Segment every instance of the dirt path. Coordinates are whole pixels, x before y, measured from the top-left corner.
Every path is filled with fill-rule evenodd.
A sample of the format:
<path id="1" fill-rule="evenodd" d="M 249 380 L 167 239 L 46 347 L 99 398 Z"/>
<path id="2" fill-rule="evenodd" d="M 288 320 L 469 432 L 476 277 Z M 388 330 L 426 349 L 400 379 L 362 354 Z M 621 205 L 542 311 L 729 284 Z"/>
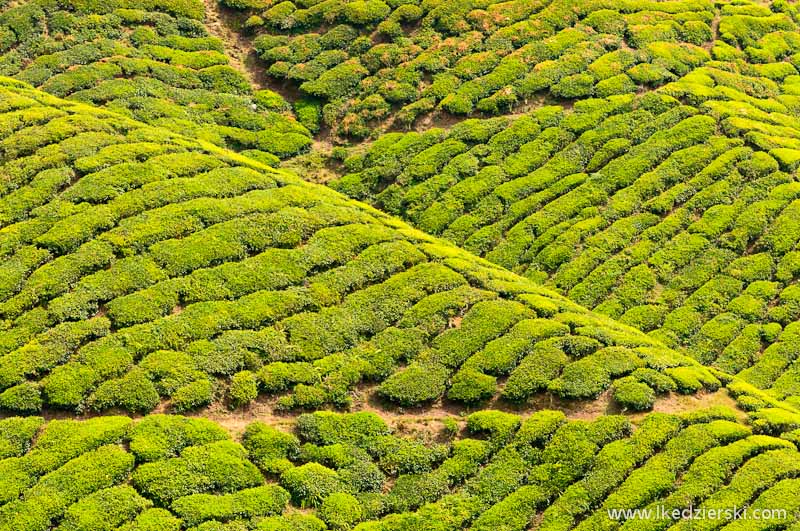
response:
<path id="1" fill-rule="evenodd" d="M 411 408 L 401 408 L 381 403 L 371 398 L 357 400 L 349 412 L 371 412 L 382 418 L 393 430 L 395 434 L 417 437 L 432 441 L 446 439 L 443 429 L 445 419 L 454 419 L 462 429 L 466 426 L 466 416 L 474 412 L 489 409 L 501 410 L 518 415 L 524 419 L 542 409 L 558 409 L 564 412 L 567 417 L 573 420 L 591 420 L 609 412 L 607 401 L 602 398 L 588 403 L 578 402 L 564 408 L 552 403 L 548 404 L 529 404 L 525 406 L 513 407 L 498 403 L 481 404 L 472 408 L 461 405 L 440 401 L 430 405 Z M 282 413 L 274 409 L 274 398 L 260 399 L 246 408 L 231 411 L 217 404 L 187 415 L 210 419 L 225 428 L 235 437 L 240 436 L 251 422 L 259 421 L 286 431 L 292 431 L 299 411 Z"/>
<path id="2" fill-rule="evenodd" d="M 714 19 L 712 21 L 711 28 L 712 36 L 711 41 L 703 45 L 703 48 L 708 51 L 712 50 L 715 44 L 719 39 L 719 27 L 721 20 L 721 10 L 717 8 Z"/>
<path id="3" fill-rule="evenodd" d="M 266 68 L 259 58 L 250 38 L 242 30 L 247 15 L 220 5 L 218 0 L 203 0 L 206 14 L 205 25 L 210 35 L 217 37 L 222 41 L 225 54 L 229 57 L 230 65 L 244 74 L 255 90 L 270 89 L 280 94 L 290 103 L 296 101 L 299 97 L 299 91 L 289 83 L 282 83 L 270 77 L 267 73 Z"/>
<path id="4" fill-rule="evenodd" d="M 562 411 L 571 420 L 592 420 L 605 414 L 620 414 L 611 402 L 610 391 L 596 400 L 584 401 L 561 400 L 548 394 L 537 396 L 523 404 L 513 404 L 496 399 L 470 407 L 463 404 L 441 399 L 429 405 L 406 408 L 387 403 L 379 398 L 373 386 L 363 385 L 356 390 L 351 412 L 367 411 L 378 415 L 398 434 L 416 436 L 431 440 L 443 437 L 443 419 L 454 419 L 464 428 L 467 415 L 474 412 L 489 409 L 499 410 L 518 415 L 524 419 L 543 409 L 554 409 Z M 282 412 L 275 409 L 276 398 L 262 396 L 247 408 L 230 410 L 219 404 L 214 404 L 209 407 L 186 415 L 207 418 L 221 425 L 236 437 L 242 433 L 248 424 L 259 421 L 287 431 L 291 431 L 299 411 Z"/>
<path id="5" fill-rule="evenodd" d="M 474 412 L 489 409 L 499 410 L 518 415 L 524 419 L 543 409 L 561 410 L 570 420 L 594 420 L 603 415 L 625 414 L 635 425 L 650 413 L 657 412 L 676 414 L 716 406 L 726 406 L 738 412 L 735 401 L 724 388 L 712 393 L 702 392 L 692 395 L 682 395 L 674 393 L 658 398 L 653 410 L 644 412 L 621 412 L 613 401 L 609 390 L 595 400 L 563 400 L 546 393 L 536 396 L 524 404 L 514 405 L 497 399 L 471 407 L 441 399 L 430 405 L 411 408 L 402 408 L 382 402 L 376 396 L 374 390 L 363 386 L 358 391 L 351 412 L 368 411 L 380 416 L 397 434 L 420 437 L 431 440 L 443 439 L 443 420 L 450 418 L 457 421 L 462 428 L 466 425 L 466 416 Z M 207 418 L 221 425 L 235 437 L 239 436 L 250 423 L 257 421 L 288 431 L 292 430 L 299 411 L 282 413 L 275 410 L 275 397 L 261 397 L 248 408 L 231 411 L 218 404 L 186 415 Z M 745 420 L 747 415 L 742 412 L 739 420 Z"/>
<path id="6" fill-rule="evenodd" d="M 252 58 L 257 58 L 255 51 L 250 41 L 239 32 L 233 29 L 240 27 L 243 23 L 242 17 L 237 13 L 225 8 L 219 4 L 218 0 L 204 0 L 206 17 L 205 25 L 209 33 L 222 41 L 225 53 L 228 57 L 232 67 L 243 73 L 254 88 L 259 89 L 267 88 L 264 69 L 255 64 Z"/>
<path id="7" fill-rule="evenodd" d="M 626 415 L 635 426 L 650 413 L 657 412 L 676 414 L 717 406 L 726 406 L 736 412 L 740 421 L 745 422 L 748 416 L 736 407 L 736 402 L 724 388 L 712 393 L 702 392 L 692 395 L 671 394 L 658 398 L 653 410 L 644 412 L 622 412 L 613 402 L 609 390 L 595 400 L 562 400 L 545 393 L 536 396 L 522 404 L 513 404 L 495 399 L 472 407 L 446 400 L 439 400 L 429 405 L 410 408 L 403 408 L 383 402 L 376 397 L 375 389 L 362 385 L 357 391 L 351 412 L 368 411 L 380 416 L 392 429 L 395 434 L 418 438 L 428 441 L 444 442 L 449 438 L 444 429 L 443 420 L 454 419 L 461 429 L 461 435 L 466 436 L 466 417 L 473 412 L 490 409 L 503 411 L 517 415 L 524 420 L 540 410 L 549 409 L 562 411 L 568 419 L 590 421 L 604 415 Z M 183 413 L 184 416 L 211 420 L 227 430 L 233 438 L 239 439 L 249 424 L 258 421 L 287 432 L 293 431 L 297 417 L 302 411 L 295 410 L 286 412 L 276 410 L 276 397 L 262 395 L 248 407 L 231 410 L 219 402 L 192 412 Z M 143 415 L 115 409 L 98 412 L 93 411 L 76 414 L 70 411 L 47 408 L 37 414 L 48 420 L 82 420 L 111 415 L 129 416 L 135 419 L 142 419 Z M 169 413 L 169 402 L 165 400 L 151 414 Z M 0 419 L 17 416 L 9 412 L 0 412 Z"/>

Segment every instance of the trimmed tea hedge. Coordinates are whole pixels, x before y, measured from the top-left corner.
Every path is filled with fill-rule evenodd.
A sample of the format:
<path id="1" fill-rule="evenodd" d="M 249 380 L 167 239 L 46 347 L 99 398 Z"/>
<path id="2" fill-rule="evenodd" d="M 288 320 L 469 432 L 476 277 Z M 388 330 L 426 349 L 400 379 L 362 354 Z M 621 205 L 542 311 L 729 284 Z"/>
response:
<path id="1" fill-rule="evenodd" d="M 673 70 L 677 77 L 648 93 L 579 98 L 572 110 L 548 105 L 518 116 L 465 120 L 453 126 L 406 133 L 392 132 L 337 156 L 339 176 L 330 185 L 354 198 L 360 199 L 564 295 L 575 302 L 638 329 L 716 371 L 713 378 L 682 368 L 661 367 L 674 382 L 654 384 L 648 372 L 634 378 L 634 370 L 654 368 L 623 363 L 625 378 L 612 385 L 614 399 L 629 409 L 648 409 L 660 391 L 692 392 L 713 387 L 734 375 L 750 385 L 748 393 L 737 390 L 746 408 L 777 400 L 800 405 L 795 325 L 800 313 L 796 283 L 800 270 L 795 250 L 800 240 L 796 174 L 800 150 L 798 73 L 792 62 L 798 46 L 795 8 L 780 2 L 769 9 L 745 1 L 719 7 L 719 33 L 710 48 L 712 60 Z M 604 391 L 619 375 L 594 359 L 568 360 L 559 349 L 541 346 L 510 375 L 503 391 L 511 399 L 547 388 L 565 396 L 593 397 Z M 497 382 L 464 367 L 448 394 L 470 402 L 488 396 Z M 629 38 L 636 33 L 629 17 L 626 25 L 610 11 L 585 18 L 611 30 L 618 21 Z M 655 41 L 648 49 L 662 49 L 664 62 L 684 57 Z M 505 354 L 494 349 L 483 363 L 503 365 Z M 665 2 L 660 9 L 680 11 L 683 3 Z M 574 374 L 573 382 L 560 382 L 558 374 Z M 510 371 L 493 367 L 499 377 Z"/>
<path id="2" fill-rule="evenodd" d="M 0 110 L 0 531 L 489 531 L 799 529 L 800 403 L 798 372 L 800 168 L 798 8 L 787 2 L 606 0 L 476 1 L 324 0 L 223 2 L 248 14 L 245 24 L 272 76 L 297 85 L 301 96 L 291 104 L 273 91 L 254 91 L 203 26 L 204 4 L 193 0 L 0 2 L 0 76 Z M 614 518 L 612 510 L 726 510 L 732 507 L 785 508 L 785 515 L 767 523 Z M 702 394 L 724 387 L 747 413 L 723 407 L 641 415 L 667 393 Z M 311 145 L 311 132 L 373 139 L 370 144 L 315 153 L 290 163 L 303 177 L 332 179 L 333 190 L 271 167 Z M 450 127 L 399 133 L 424 114 L 505 114 L 510 116 L 452 120 Z M 544 392 L 552 404 L 596 399 L 621 415 L 593 415 L 572 402 L 563 412 L 539 409 Z M 208 407 L 237 433 L 206 419 L 172 414 Z M 122 410 L 144 417 L 98 416 Z"/>
<path id="3" fill-rule="evenodd" d="M 716 10 L 712 1 L 633 1 L 614 3 L 603 0 L 536 0 L 436 2 L 365 0 L 327 0 L 323 2 L 266 1 L 251 5 L 236 0 L 221 0 L 222 5 L 245 12 L 245 37 L 250 38 L 269 77 L 297 87 L 304 96 L 318 100 L 323 122 L 341 137 L 363 138 L 391 127 L 411 127 L 420 117 L 442 112 L 460 116 L 476 113 L 502 114 L 527 104 L 543 93 L 557 101 L 626 94 L 664 84 L 713 59 L 707 49 L 713 41 Z M 791 19 L 781 13 L 769 21 L 777 28 L 784 28 Z M 731 32 L 726 24 L 720 29 L 735 35 L 751 35 L 749 28 Z"/>

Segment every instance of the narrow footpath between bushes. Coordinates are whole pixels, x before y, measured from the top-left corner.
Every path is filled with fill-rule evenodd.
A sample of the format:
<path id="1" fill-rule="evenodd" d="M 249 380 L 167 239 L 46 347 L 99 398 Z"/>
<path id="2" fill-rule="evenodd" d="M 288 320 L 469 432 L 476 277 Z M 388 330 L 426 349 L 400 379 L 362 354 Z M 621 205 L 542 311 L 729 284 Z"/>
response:
<path id="1" fill-rule="evenodd" d="M 250 41 L 242 36 L 239 32 L 232 29 L 235 25 L 241 24 L 234 13 L 226 12 L 217 0 L 203 0 L 205 5 L 205 26 L 210 35 L 218 38 L 223 42 L 224 53 L 228 56 L 231 66 L 241 72 L 247 79 L 254 89 L 268 88 L 263 70 L 255 62 L 255 51 Z"/>
<path id="2" fill-rule="evenodd" d="M 252 39 L 247 38 L 241 30 L 244 23 L 245 15 L 220 5 L 219 0 L 203 0 L 205 7 L 205 26 L 209 34 L 220 39 L 223 44 L 224 52 L 229 59 L 231 66 L 243 74 L 254 90 L 270 89 L 280 94 L 287 101 L 291 103 L 299 99 L 299 92 L 291 84 L 278 82 L 267 75 L 264 65 L 260 63 L 257 53 L 252 43 Z"/>
<path id="3" fill-rule="evenodd" d="M 546 394 L 537 397 L 533 402 L 515 408 L 495 400 L 472 408 L 447 402 L 438 401 L 430 406 L 410 408 L 387 407 L 375 403 L 373 399 L 357 400 L 349 412 L 369 411 L 379 416 L 398 433 L 406 435 L 416 435 L 434 439 L 442 434 L 442 419 L 453 418 L 463 425 L 466 416 L 473 412 L 488 409 L 497 409 L 518 415 L 523 418 L 543 409 L 561 410 L 570 420 L 594 420 L 603 415 L 624 414 L 613 406 L 610 393 L 606 392 L 597 399 L 588 402 L 563 401 Z M 207 418 L 219 424 L 235 436 L 241 434 L 249 423 L 261 421 L 280 429 L 290 430 L 300 411 L 282 414 L 274 410 L 275 397 L 261 397 L 246 409 L 232 411 L 219 404 L 185 415 Z M 693 395 L 670 394 L 657 400 L 652 410 L 644 412 L 623 413 L 635 424 L 648 414 L 655 412 L 678 414 L 684 412 L 723 405 L 741 413 L 741 419 L 746 418 L 746 414 L 737 409 L 735 401 L 724 388 L 712 393 L 704 392 Z"/>

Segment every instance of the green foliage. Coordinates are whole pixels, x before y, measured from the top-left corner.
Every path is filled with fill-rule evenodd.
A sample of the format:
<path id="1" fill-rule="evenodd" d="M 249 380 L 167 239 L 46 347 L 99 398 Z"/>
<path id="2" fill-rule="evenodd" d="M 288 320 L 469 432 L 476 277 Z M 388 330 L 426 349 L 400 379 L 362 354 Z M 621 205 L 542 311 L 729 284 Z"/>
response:
<path id="1" fill-rule="evenodd" d="M 356 25 L 362 25 L 376 22 L 385 18 L 391 11 L 390 7 L 380 0 L 356 0 L 345 5 L 342 15 L 346 21 Z"/>
<path id="2" fill-rule="evenodd" d="M 183 412 L 198 408 L 207 405 L 213 400 L 214 388 L 213 383 L 206 379 L 202 379 L 189 383 L 178 389 L 172 394 L 172 408 L 177 412 Z"/>
<path id="3" fill-rule="evenodd" d="M 439 445 L 427 445 L 420 442 L 402 439 L 392 436 L 381 436 L 371 446 L 371 452 L 375 454 L 378 459 L 378 464 L 383 471 L 391 475 L 428 472 L 437 464 L 447 457 L 448 449 Z"/>
<path id="4" fill-rule="evenodd" d="M 602 416 L 593 421 L 568 421 L 562 412 L 542 410 L 521 421 L 518 416 L 499 411 L 478 411 L 467 418 L 469 433 L 442 447 L 379 431 L 363 414 L 316 413 L 303 418 L 349 427 L 348 441 L 377 443 L 374 453 L 345 442 L 320 445 L 310 443 L 289 458 L 298 463 L 280 474 L 281 485 L 267 483 L 247 456 L 285 456 L 286 433 L 258 422 L 247 426 L 243 439 L 248 450 L 229 440 L 206 443 L 200 437 L 189 443 L 185 433 L 225 432 L 210 421 L 163 415 L 134 420 L 102 416 L 88 421 L 50 421 L 36 440 L 17 457 L 0 461 L 4 481 L 23 481 L 24 495 L 0 508 L 0 527 L 11 530 L 84 529 L 138 531 L 177 531 L 185 527 L 201 530 L 287 530 L 361 529 L 401 522 L 433 523 L 447 517 L 457 525 L 483 529 L 509 524 L 520 530 L 539 512 L 545 527 L 584 520 L 595 523 L 607 518 L 607 507 L 664 503 L 671 508 L 702 492 L 711 501 L 736 493 L 746 499 L 754 489 L 767 492 L 800 469 L 800 457 L 790 438 L 798 424 L 794 414 L 779 408 L 765 408 L 751 416 L 755 430 L 778 434 L 788 429 L 786 438 L 755 434 L 728 408 L 714 408 L 677 415 L 653 413 L 638 420 L 636 431 L 624 416 Z M 183 438 L 179 455 L 162 455 L 153 462 L 138 462 L 122 448 L 129 442 L 158 434 Z M 347 474 L 356 462 L 382 461 L 402 454 L 405 468 L 387 467 L 393 479 L 381 478 L 373 492 L 359 492 Z M 421 468 L 426 451 L 437 456 Z M 577 495 L 591 503 L 572 507 Z M 87 436 L 94 441 L 88 446 L 74 443 Z M 78 453 L 55 459 L 58 450 Z M 2 425 L 27 430 L 16 421 Z"/>
<path id="5" fill-rule="evenodd" d="M 379 388 L 379 393 L 390 401 L 406 406 L 410 406 L 432 401 L 440 396 L 445 392 L 447 379 L 449 372 L 445 367 L 438 365 L 416 363 L 394 374 L 384 381 Z"/>
<path id="6" fill-rule="evenodd" d="M 267 485 L 248 489 L 244 489 L 234 493 L 219 496 L 210 494 L 195 494 L 179 498 L 172 503 L 171 508 L 176 515 L 188 525 L 192 526 L 208 520 L 224 521 L 241 518 L 248 519 L 256 517 L 280 514 L 284 509 L 289 500 L 289 494 L 283 489 L 275 485 Z"/>
<path id="7" fill-rule="evenodd" d="M 191 418 L 169 415 L 150 415 L 135 424 L 130 433 L 130 450 L 140 462 L 146 462 L 157 461 L 178 456 L 183 449 L 190 446 L 196 446 L 227 439 L 227 433 L 217 425 L 208 420 L 199 418 Z"/>
<path id="8" fill-rule="evenodd" d="M 4 459 L 20 456 L 28 451 L 35 436 L 44 423 L 44 419 L 40 417 L 10 417 L 0 421 L 0 459 Z"/>
<path id="9" fill-rule="evenodd" d="M 264 420 L 229 431 L 207 420 L 169 415 L 65 421 L 7 418 L 0 423 L 0 531 L 176 531 L 490 529 L 640 528 L 637 522 L 609 522 L 607 508 L 794 504 L 800 398 L 797 355 L 800 310 L 799 187 L 794 181 L 800 153 L 797 11 L 790 3 L 602 1 L 414 2 L 381 0 L 236 3 L 266 71 L 292 98 L 252 87 L 224 56 L 225 46 L 202 27 L 202 3 L 0 2 L 0 73 L 29 82 L 0 78 L 0 408 L 13 414 L 123 410 L 142 414 L 164 406 L 177 413 L 225 402 L 235 410 L 257 403 Z M 464 413 L 466 429 L 449 417 L 439 440 L 423 410 L 409 423 L 402 408 L 512 400 L 521 408 L 611 396 L 624 414 L 577 422 L 550 410 L 522 416 L 494 409 Z M 725 386 L 749 420 L 726 408 L 635 416 L 635 428 L 625 414 L 655 408 L 663 393 L 710 393 Z M 290 163 L 300 176 L 278 169 L 281 160 L 311 148 L 311 132 L 321 132 L 337 147 Z M 469 117 L 445 128 L 434 127 L 443 113 Z M 385 417 L 369 412 L 367 402 L 398 410 Z M 309 182 L 330 180 L 339 193 Z M 368 140 L 350 147 L 344 137 Z M 292 408 L 315 411 L 288 417 Z"/>
<path id="10" fill-rule="evenodd" d="M 93 505 L 100 507 L 107 503 L 121 512 L 110 516 L 118 521 L 124 520 L 127 509 L 118 500 L 110 501 L 119 491 L 106 495 L 100 495 L 89 498 L 92 493 L 111 487 L 125 478 L 133 467 L 133 457 L 117 447 L 111 444 L 83 454 L 43 477 L 27 491 L 24 499 L 18 499 L 3 506 L 0 516 L 3 528 L 35 531 L 48 529 L 52 520 L 60 516 L 67 507 L 83 499 L 83 504 L 76 507 L 70 517 L 77 525 L 82 519 L 92 520 Z M 144 502 L 137 502 L 138 496 L 132 493 L 134 505 L 142 506 Z M 122 497 L 131 497 L 125 493 L 121 493 Z"/>
<path id="11" fill-rule="evenodd" d="M 656 397 L 654 391 L 647 384 L 637 380 L 633 377 L 627 377 L 614 382 L 613 391 L 613 398 L 623 407 L 638 411 L 650 409 L 654 405 Z"/>
<path id="12" fill-rule="evenodd" d="M 350 529 L 362 519 L 362 509 L 358 500 L 352 495 L 342 492 L 338 492 L 327 496 L 318 511 L 320 517 L 331 529 L 344 530 Z"/>
<path id="13" fill-rule="evenodd" d="M 261 9 L 267 7 L 268 3 L 263 0 L 225 0 L 221 3 L 224 5 L 231 8 L 240 10 L 257 9 Z"/>
<path id="14" fill-rule="evenodd" d="M 451 399 L 469 403 L 478 402 L 492 397 L 496 392 L 496 378 L 482 373 L 476 370 L 467 369 L 458 372 L 453 378 L 451 385 L 447 393 L 447 397 Z"/>
<path id="15" fill-rule="evenodd" d="M 357 62 L 345 62 L 325 72 L 315 80 L 306 82 L 301 85 L 301 89 L 311 95 L 331 99 L 338 98 L 344 96 L 358 84 L 369 72 Z"/>
<path id="16" fill-rule="evenodd" d="M 311 364 L 303 362 L 293 363 L 275 362 L 263 366 L 259 371 L 257 376 L 261 386 L 268 392 L 277 392 L 285 390 L 294 385 L 299 384 L 313 384 L 319 382 L 320 378 L 318 373 Z"/>
<path id="17" fill-rule="evenodd" d="M 140 513 L 135 520 L 120 527 L 120 531 L 179 531 L 181 526 L 180 520 L 164 509 L 155 508 L 146 510 Z"/>
<path id="18" fill-rule="evenodd" d="M 292 155 L 310 143 L 309 132 L 290 117 L 279 114 L 286 107 L 270 100 L 267 94 L 251 95 L 252 90 L 242 74 L 230 66 L 219 39 L 210 36 L 200 21 L 205 17 L 203 4 L 194 0 L 178 2 L 149 2 L 145 5 L 119 1 L 106 6 L 96 2 L 71 3 L 57 6 L 36 0 L 30 7 L 8 6 L 0 24 L 0 36 L 10 32 L 16 37 L 1 46 L 5 67 L 0 74 L 14 76 L 56 95 L 85 103 L 95 104 L 178 133 L 188 133 L 218 145 L 238 150 L 265 146 L 259 140 L 263 133 L 279 131 L 286 141 L 275 143 L 275 154 Z M 252 1 L 234 2 L 236 9 L 252 9 L 266 6 Z M 296 135 L 306 140 L 295 139 L 287 150 L 288 138 Z M 16 27 L 15 21 L 29 20 L 32 24 Z M 33 19 L 25 12 L 31 8 L 38 14 Z"/>
<path id="19" fill-rule="evenodd" d="M 97 491 L 75 503 L 68 508 L 58 529 L 65 531 L 92 529 L 100 530 L 105 529 L 110 530 L 132 519 L 141 511 L 150 507 L 152 503 L 142 497 L 130 486 L 117 486 Z"/>
<path id="20" fill-rule="evenodd" d="M 117 406 L 132 412 L 148 412 L 154 409 L 160 401 L 158 393 L 153 385 L 142 370 L 134 369 L 122 377 L 104 382 L 97 389 L 89 398 L 89 403 L 93 409 L 101 410 Z"/>
<path id="21" fill-rule="evenodd" d="M 317 463 L 309 463 L 286 470 L 281 475 L 281 483 L 291 494 L 294 501 L 302 507 L 316 507 L 321 505 L 326 498 L 338 492 L 346 491 L 347 487 L 335 471 Z"/>
<path id="22" fill-rule="evenodd" d="M 292 467 L 291 461 L 299 457 L 300 445 L 298 440 L 293 434 L 282 432 L 263 423 L 256 422 L 248 425 L 241 442 L 247 450 L 251 461 L 258 465 L 264 472 L 279 474 Z"/>
<path id="23" fill-rule="evenodd" d="M 563 98 L 579 98 L 591 96 L 593 92 L 594 78 L 588 74 L 575 74 L 563 78 L 553 86 L 551 90 L 555 96 Z"/>
<path id="24" fill-rule="evenodd" d="M 41 393 L 39 387 L 35 383 L 25 382 L 24 383 L 11 387 L 0 393 L 0 407 L 16 412 L 25 413 L 33 413 L 37 412 L 41 409 L 42 405 Z"/>
<path id="25" fill-rule="evenodd" d="M 252 403 L 258 397 L 258 385 L 256 377 L 254 373 L 250 371 L 240 371 L 232 377 L 230 386 L 228 390 L 228 395 L 232 406 L 239 407 Z"/>
<path id="26" fill-rule="evenodd" d="M 148 413 L 164 402 L 175 412 L 194 410 L 224 399 L 235 409 L 252 403 L 258 393 L 281 394 L 273 405 L 282 410 L 354 405 L 360 384 L 375 384 L 381 396 L 402 406 L 425 404 L 446 397 L 471 404 L 497 395 L 496 377 L 511 375 L 504 394 L 518 401 L 549 387 L 586 343 L 638 347 L 653 344 L 647 336 L 614 332 L 611 324 L 585 310 L 566 307 L 553 294 L 512 273 L 503 273 L 450 245 L 426 240 L 403 225 L 394 226 L 368 208 L 282 172 L 265 169 L 252 159 L 217 150 L 111 114 L 95 119 L 87 107 L 67 107 L 67 112 L 39 102 L 24 112 L 44 112 L 39 128 L 55 135 L 48 145 L 76 150 L 61 124 L 79 124 L 101 141 L 79 152 L 74 165 L 80 176 L 58 197 L 30 210 L 26 222 L 37 229 L 10 246 L 12 273 L 1 310 L 9 323 L 0 336 L 2 397 L 27 398 L 29 411 L 52 406 L 76 411 L 118 409 Z M 562 113 L 548 107 L 519 119 L 474 120 L 454 129 L 451 138 L 442 130 L 391 136 L 365 153 L 362 162 L 346 157 L 345 166 L 366 168 L 379 163 L 404 170 L 412 182 L 437 181 L 440 173 L 459 182 L 440 188 L 452 194 L 424 218 L 426 224 L 439 226 L 441 219 L 464 220 L 498 204 L 485 198 L 512 173 L 522 179 L 544 168 L 545 159 L 574 140 L 575 134 L 557 131 Z M 30 128 L 10 129 L 4 143 L 15 150 L 7 165 L 15 186 L 24 188 L 38 174 L 33 159 L 16 157 L 35 138 Z M 176 41 L 191 51 L 200 43 Z M 631 101 L 607 101 L 630 109 Z M 486 157 L 504 164 L 480 165 Z"/>
<path id="27" fill-rule="evenodd" d="M 605 2 L 575 3 L 571 1 L 553 6 L 520 3 L 445 5 L 438 2 L 384 2 L 380 0 L 336 1 L 313 3 L 271 2 L 267 6 L 249 9 L 248 29 L 257 29 L 252 43 L 265 63 L 266 74 L 279 81 L 294 83 L 302 93 L 322 99 L 322 119 L 335 136 L 355 138 L 374 137 L 376 131 L 386 130 L 392 124 L 410 127 L 420 118 L 440 110 L 456 115 L 505 113 L 528 101 L 532 95 L 546 91 L 557 98 L 580 99 L 596 94 L 603 96 L 635 93 L 640 85 L 660 85 L 711 59 L 700 47 L 711 40 L 712 6 L 669 5 L 629 3 L 618 12 Z M 303 104 L 295 110 L 301 122 L 315 132 L 319 113 Z"/>
<path id="28" fill-rule="evenodd" d="M 315 444 L 326 445 L 341 443 L 351 443 L 359 446 L 367 443 L 372 437 L 389 434 L 389 428 L 379 416 L 373 413 L 363 412 L 348 414 L 340 414 L 329 412 L 319 411 L 312 414 L 304 414 L 299 416 L 297 420 L 298 431 L 304 439 Z"/>
<path id="29" fill-rule="evenodd" d="M 220 441 L 198 446 L 191 446 L 183 450 L 179 457 L 144 464 L 138 467 L 132 476 L 133 484 L 138 491 L 159 504 L 168 505 L 182 497 L 207 492 L 231 493 L 245 488 L 256 487 L 263 483 L 263 478 L 256 467 L 246 459 L 246 453 L 240 445 L 229 441 Z M 193 473 L 199 470 L 204 470 L 202 474 Z"/>
<path id="30" fill-rule="evenodd" d="M 317 133 L 320 129 L 322 117 L 322 110 L 321 106 L 318 102 L 308 99 L 302 99 L 296 101 L 294 104 L 294 110 L 298 120 L 300 123 L 313 133 Z"/>

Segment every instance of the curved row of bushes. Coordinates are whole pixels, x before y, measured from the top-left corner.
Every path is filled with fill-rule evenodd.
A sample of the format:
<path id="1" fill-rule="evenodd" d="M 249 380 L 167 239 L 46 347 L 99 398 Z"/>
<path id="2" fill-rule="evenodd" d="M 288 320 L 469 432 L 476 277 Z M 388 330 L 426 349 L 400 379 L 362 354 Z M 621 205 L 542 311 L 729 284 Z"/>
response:
<path id="1" fill-rule="evenodd" d="M 798 403 L 796 322 L 800 309 L 796 302 L 797 254 L 797 182 L 800 130 L 794 127 L 800 106 L 793 34 L 756 21 L 775 18 L 766 8 L 744 5 L 722 8 L 720 31 L 740 35 L 722 56 L 723 40 L 717 43 L 720 60 L 697 69 L 649 94 L 580 100 L 570 113 L 559 107 L 545 107 L 518 117 L 467 120 L 448 129 L 386 134 L 370 145 L 349 150 L 333 187 L 405 219 L 429 233 L 440 235 L 472 252 L 565 294 L 572 300 L 643 331 L 705 364 L 736 375 L 774 399 Z M 628 378 L 615 387 L 618 394 L 646 401 L 653 395 Z M 679 377 L 678 387 L 699 388 L 702 380 Z M 749 409 L 763 405 L 765 400 L 748 395 L 741 404 Z M 760 30 L 746 33 L 741 24 L 755 24 Z M 558 360 L 558 353 L 547 353 L 548 359 Z"/>

